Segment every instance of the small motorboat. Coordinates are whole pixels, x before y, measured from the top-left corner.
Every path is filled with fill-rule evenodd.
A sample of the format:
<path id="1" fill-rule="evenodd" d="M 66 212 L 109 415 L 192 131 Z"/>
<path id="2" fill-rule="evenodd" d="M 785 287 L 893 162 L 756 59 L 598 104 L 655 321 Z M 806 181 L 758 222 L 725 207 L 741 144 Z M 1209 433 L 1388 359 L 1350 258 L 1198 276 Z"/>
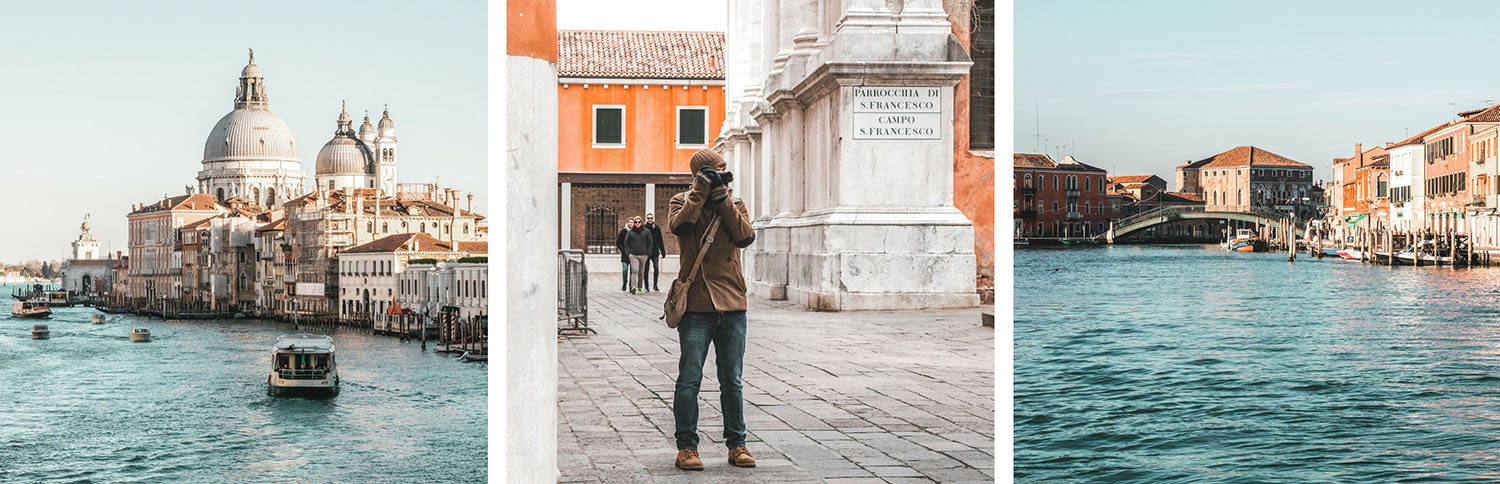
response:
<path id="1" fill-rule="evenodd" d="M 332 396 L 339 392 L 339 378 L 332 336 L 299 333 L 278 336 L 273 344 L 272 368 L 268 377 L 268 393 L 272 395 L 293 395 Z"/>
<path id="2" fill-rule="evenodd" d="M 1400 265 L 1451 265 L 1453 260 L 1452 257 L 1434 255 L 1437 251 L 1434 243 L 1430 240 L 1423 240 L 1412 246 L 1409 246 L 1398 252 L 1395 257 Z"/>
<path id="3" fill-rule="evenodd" d="M 151 339 L 150 331 L 146 328 L 133 328 L 129 335 L 129 340 L 132 342 L 149 342 Z"/>
<path id="4" fill-rule="evenodd" d="M 1264 252 L 1267 248 L 1266 242 L 1262 239 L 1256 237 L 1252 229 L 1237 229 L 1235 237 L 1226 244 L 1227 250 L 1238 252 Z"/>
<path id="5" fill-rule="evenodd" d="M 1360 260 L 1364 254 L 1364 252 L 1356 249 L 1340 249 L 1337 253 L 1341 258 L 1345 259 L 1356 260 Z"/>
<path id="6" fill-rule="evenodd" d="M 32 339 L 48 339 L 50 336 L 50 332 L 47 325 L 43 324 L 33 325 L 31 333 Z"/>
<path id="7" fill-rule="evenodd" d="M 105 314 L 95 314 L 91 316 L 91 324 L 97 325 L 101 325 L 105 323 Z"/>
<path id="8" fill-rule="evenodd" d="M 51 317 L 51 311 L 46 301 L 40 301 L 31 300 L 27 301 L 18 301 L 13 303 L 12 316 L 16 318 L 45 319 Z"/>

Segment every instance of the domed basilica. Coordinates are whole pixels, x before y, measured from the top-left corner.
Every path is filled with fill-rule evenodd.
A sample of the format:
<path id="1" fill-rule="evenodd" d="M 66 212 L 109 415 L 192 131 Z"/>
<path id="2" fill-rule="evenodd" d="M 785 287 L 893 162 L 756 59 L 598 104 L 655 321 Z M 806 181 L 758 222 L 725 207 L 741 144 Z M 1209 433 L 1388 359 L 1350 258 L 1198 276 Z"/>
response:
<path id="1" fill-rule="evenodd" d="M 264 77 L 251 52 L 249 61 L 240 74 L 233 110 L 221 118 L 212 130 L 205 144 L 202 168 L 197 175 L 197 192 L 213 195 L 220 203 L 235 197 L 269 209 L 279 208 L 283 202 L 306 193 L 305 178 L 294 137 L 286 123 L 270 110 Z M 370 122 L 367 114 L 357 134 L 351 127 L 350 117 L 345 107 L 339 118 L 334 137 L 323 146 L 316 158 L 316 189 L 339 190 L 345 188 L 380 188 L 389 196 L 397 190 L 396 174 L 397 141 L 394 123 L 386 109 L 377 127 Z"/>

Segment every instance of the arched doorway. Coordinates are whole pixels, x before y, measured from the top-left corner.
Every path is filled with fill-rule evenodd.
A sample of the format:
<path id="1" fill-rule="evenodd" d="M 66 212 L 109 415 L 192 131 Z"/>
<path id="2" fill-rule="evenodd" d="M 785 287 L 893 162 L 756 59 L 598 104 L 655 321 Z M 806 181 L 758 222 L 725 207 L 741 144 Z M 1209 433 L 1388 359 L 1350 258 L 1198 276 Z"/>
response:
<path id="1" fill-rule="evenodd" d="M 93 290 L 92 279 L 90 275 L 86 274 L 82 276 L 81 281 L 80 288 L 81 294 L 85 295 L 92 294 Z"/>

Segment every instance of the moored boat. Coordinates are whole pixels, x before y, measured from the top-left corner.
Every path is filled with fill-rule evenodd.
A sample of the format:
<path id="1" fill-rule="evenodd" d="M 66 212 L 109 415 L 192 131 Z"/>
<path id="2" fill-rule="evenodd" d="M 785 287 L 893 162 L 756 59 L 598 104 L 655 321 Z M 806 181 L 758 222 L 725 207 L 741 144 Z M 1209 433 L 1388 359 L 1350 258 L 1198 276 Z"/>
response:
<path id="1" fill-rule="evenodd" d="M 50 317 L 51 311 L 48 305 L 45 301 L 18 301 L 13 303 L 12 316 L 16 318 L 44 319 Z"/>
<path id="2" fill-rule="evenodd" d="M 101 325 L 105 323 L 105 314 L 95 314 L 91 316 L 91 324 L 97 325 Z"/>
<path id="3" fill-rule="evenodd" d="M 129 335 L 129 340 L 132 342 L 149 342 L 151 339 L 150 331 L 146 328 L 133 328 Z"/>
<path id="4" fill-rule="evenodd" d="M 339 390 L 339 381 L 333 341 L 330 336 L 298 333 L 278 336 L 273 346 L 272 368 L 268 378 L 268 392 L 272 395 L 298 395 L 327 396 L 336 395 Z"/>
<path id="5" fill-rule="evenodd" d="M 32 339 L 46 339 L 50 338 L 50 332 L 48 326 L 44 324 L 33 325 L 31 333 Z"/>
<path id="6" fill-rule="evenodd" d="M 1255 236 L 1253 230 L 1249 229 L 1238 229 L 1233 239 L 1226 243 L 1227 250 L 1238 252 L 1258 252 L 1265 251 L 1267 247 L 1265 241 Z"/>
<path id="7" fill-rule="evenodd" d="M 66 291 L 52 291 L 47 293 L 46 294 L 46 301 L 49 306 L 56 307 L 69 307 L 73 306 L 71 299 Z"/>

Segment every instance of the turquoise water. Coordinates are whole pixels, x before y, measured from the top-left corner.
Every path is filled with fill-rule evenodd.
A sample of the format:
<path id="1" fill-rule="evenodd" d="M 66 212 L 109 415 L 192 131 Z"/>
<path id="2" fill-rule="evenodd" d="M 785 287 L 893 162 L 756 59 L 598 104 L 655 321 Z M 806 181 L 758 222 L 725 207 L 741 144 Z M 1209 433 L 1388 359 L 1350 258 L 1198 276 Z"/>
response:
<path id="1" fill-rule="evenodd" d="M 420 350 L 418 343 L 350 331 L 334 332 L 342 382 L 339 396 L 321 400 L 266 396 L 271 343 L 276 335 L 294 332 L 290 326 L 249 320 L 176 322 L 126 315 L 109 315 L 105 326 L 89 325 L 90 308 L 56 308 L 51 321 L 10 319 L 10 288 L 0 287 L 7 310 L 0 317 L 0 482 L 484 482 L 486 478 L 486 366 Z M 149 327 L 155 341 L 133 344 L 126 339 L 131 327 Z M 50 326 L 51 340 L 30 340 L 30 327 L 39 322 Z"/>
<path id="2" fill-rule="evenodd" d="M 1022 482 L 1492 482 L 1500 479 L 1500 268 L 1463 270 L 1377 266 L 1302 256 L 1288 264 L 1285 254 L 1243 254 L 1193 247 L 1120 246 L 1017 251 L 1015 255 L 1015 477 Z"/>

